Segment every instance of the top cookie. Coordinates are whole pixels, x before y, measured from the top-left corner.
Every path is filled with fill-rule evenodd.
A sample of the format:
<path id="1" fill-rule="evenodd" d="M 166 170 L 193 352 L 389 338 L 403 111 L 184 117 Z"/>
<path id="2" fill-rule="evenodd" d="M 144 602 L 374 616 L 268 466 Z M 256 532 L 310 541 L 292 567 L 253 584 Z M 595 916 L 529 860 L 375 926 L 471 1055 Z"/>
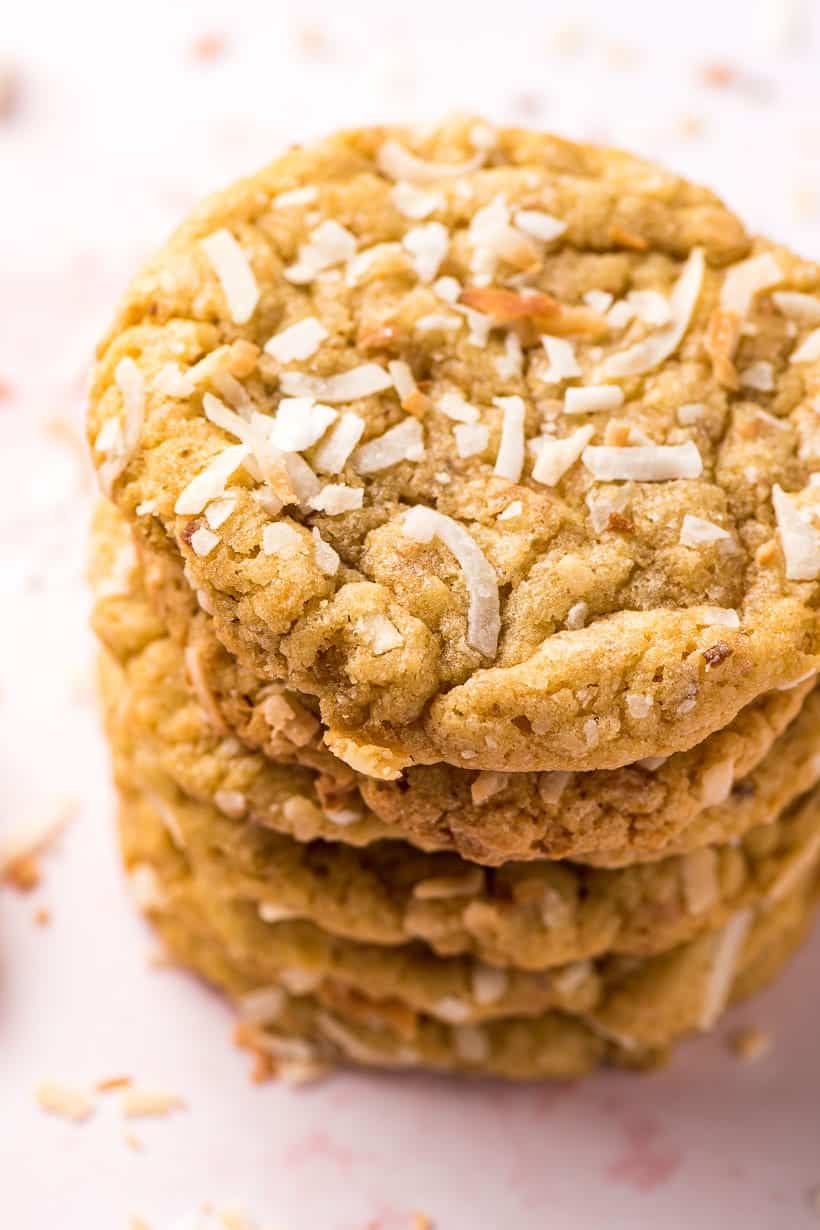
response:
<path id="1" fill-rule="evenodd" d="M 318 698 L 330 748 L 359 771 L 390 779 L 411 763 L 442 761 L 487 770 L 597 769 L 686 749 L 727 723 L 754 696 L 808 675 L 820 666 L 818 601 L 820 488 L 810 482 L 820 456 L 820 268 L 748 234 L 713 194 L 626 154 L 462 119 L 428 133 L 381 128 L 345 133 L 289 154 L 201 207 L 133 283 L 99 355 L 88 427 L 102 484 L 140 532 L 182 554 L 190 581 L 225 645 L 256 672 Z"/>

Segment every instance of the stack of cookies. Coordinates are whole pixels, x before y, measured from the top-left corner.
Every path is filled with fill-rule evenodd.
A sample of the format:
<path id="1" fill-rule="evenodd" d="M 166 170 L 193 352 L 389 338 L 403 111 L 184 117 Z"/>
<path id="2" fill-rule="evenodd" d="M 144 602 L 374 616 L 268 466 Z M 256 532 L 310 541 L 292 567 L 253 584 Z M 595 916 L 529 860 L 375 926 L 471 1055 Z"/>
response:
<path id="1" fill-rule="evenodd" d="M 123 852 L 138 899 L 179 961 L 225 989 L 238 1008 L 240 1038 L 268 1069 L 299 1077 L 332 1062 L 464 1070 L 518 1078 L 577 1076 L 606 1061 L 638 1067 L 659 1060 L 681 1035 L 712 1028 L 727 1005 L 770 979 L 806 933 L 820 860 L 820 618 L 820 268 L 748 233 L 712 193 L 628 155 L 459 117 L 432 131 L 376 129 L 344 133 L 290 153 L 201 207 L 134 281 L 98 354 L 88 431 L 104 495 L 94 528 L 95 627 L 103 644 L 102 689 L 119 793 Z"/>

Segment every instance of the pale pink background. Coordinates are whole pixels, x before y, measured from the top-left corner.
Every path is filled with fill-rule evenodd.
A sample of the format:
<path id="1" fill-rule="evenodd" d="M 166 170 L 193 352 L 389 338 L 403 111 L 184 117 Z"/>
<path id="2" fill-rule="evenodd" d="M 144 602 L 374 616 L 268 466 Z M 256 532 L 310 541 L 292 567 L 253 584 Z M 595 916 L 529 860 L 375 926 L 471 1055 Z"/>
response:
<path id="1" fill-rule="evenodd" d="M 755 1067 L 738 1063 L 720 1038 L 692 1042 L 667 1072 L 642 1079 L 606 1074 L 577 1087 L 515 1088 L 408 1078 L 345 1076 L 303 1092 L 248 1084 L 246 1060 L 229 1044 L 229 1015 L 217 999 L 180 974 L 147 967 L 152 941 L 125 899 L 111 835 L 112 800 L 91 698 L 91 647 L 81 572 L 91 488 L 79 444 L 84 372 L 91 346 L 126 275 L 200 193 L 263 161 L 284 144 L 343 122 L 432 117 L 456 105 L 641 149 L 717 186 L 750 221 L 820 256 L 820 44 L 815 3 L 576 4 L 352 3 L 345 5 L 153 0 L 134 5 L 30 0 L 3 16 L 0 56 L 20 68 L 22 91 L 19 113 L 0 125 L 0 545 L 0 825 L 77 802 L 77 817 L 45 862 L 43 887 L 29 898 L 0 889 L 0 1194 L 3 1224 L 14 1230 L 126 1230 L 132 1212 L 162 1230 L 206 1200 L 240 1203 L 267 1230 L 406 1230 L 413 1209 L 428 1212 L 438 1230 L 514 1227 L 583 1230 L 742 1226 L 757 1230 L 817 1225 L 808 1198 L 820 1181 L 820 1060 L 818 1056 L 820 937 L 795 961 L 778 988 L 730 1017 L 773 1031 L 775 1050 Z M 114 1099 L 82 1127 L 47 1118 L 34 1106 L 33 1087 L 46 1076 L 83 1085 L 122 1071 L 185 1096 L 189 1109 L 167 1120 L 133 1125 L 145 1152 L 130 1151 Z M 204 64 L 191 55 L 195 39 L 210 32 L 228 36 L 223 58 Z M 743 73 L 722 90 L 701 84 L 702 69 L 712 63 L 736 65 Z M 34 926 L 38 904 L 54 912 L 50 928 Z"/>

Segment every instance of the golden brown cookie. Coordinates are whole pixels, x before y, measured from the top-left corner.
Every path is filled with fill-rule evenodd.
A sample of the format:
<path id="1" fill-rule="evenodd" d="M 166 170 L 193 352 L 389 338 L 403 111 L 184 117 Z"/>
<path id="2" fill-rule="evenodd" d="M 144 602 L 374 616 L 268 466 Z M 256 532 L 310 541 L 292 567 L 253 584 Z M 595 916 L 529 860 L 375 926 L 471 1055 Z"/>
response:
<path id="1" fill-rule="evenodd" d="M 724 726 L 759 695 L 805 676 L 820 666 L 817 608 L 820 544 L 816 527 L 820 340 L 816 325 L 820 270 L 780 247 L 752 238 L 710 192 L 626 154 L 461 120 L 427 133 L 381 128 L 344 133 L 291 153 L 201 206 L 134 282 L 98 355 L 88 430 L 102 483 L 140 535 L 180 554 L 219 639 L 254 673 L 316 699 L 330 749 L 357 770 L 391 781 L 410 763 L 443 762 L 486 771 L 606 769 L 687 750 Z"/>

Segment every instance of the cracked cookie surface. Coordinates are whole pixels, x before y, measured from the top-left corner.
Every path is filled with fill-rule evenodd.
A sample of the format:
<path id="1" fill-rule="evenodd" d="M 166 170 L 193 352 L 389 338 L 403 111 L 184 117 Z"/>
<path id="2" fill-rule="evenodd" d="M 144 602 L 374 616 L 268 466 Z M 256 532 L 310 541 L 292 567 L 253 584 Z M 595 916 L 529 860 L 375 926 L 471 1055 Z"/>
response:
<path id="1" fill-rule="evenodd" d="M 133 284 L 98 356 L 88 428 L 102 481 L 140 536 L 158 536 L 180 556 L 220 639 L 254 673 L 314 698 L 332 750 L 358 770 L 390 781 L 411 763 L 443 762 L 490 772 L 604 769 L 688 749 L 728 723 L 760 694 L 808 675 L 820 664 L 817 600 L 820 542 L 814 521 L 820 490 L 810 483 L 820 455 L 820 270 L 783 249 L 752 237 L 711 193 L 628 155 L 464 120 L 422 135 L 405 130 L 364 129 L 296 150 L 200 207 Z"/>

